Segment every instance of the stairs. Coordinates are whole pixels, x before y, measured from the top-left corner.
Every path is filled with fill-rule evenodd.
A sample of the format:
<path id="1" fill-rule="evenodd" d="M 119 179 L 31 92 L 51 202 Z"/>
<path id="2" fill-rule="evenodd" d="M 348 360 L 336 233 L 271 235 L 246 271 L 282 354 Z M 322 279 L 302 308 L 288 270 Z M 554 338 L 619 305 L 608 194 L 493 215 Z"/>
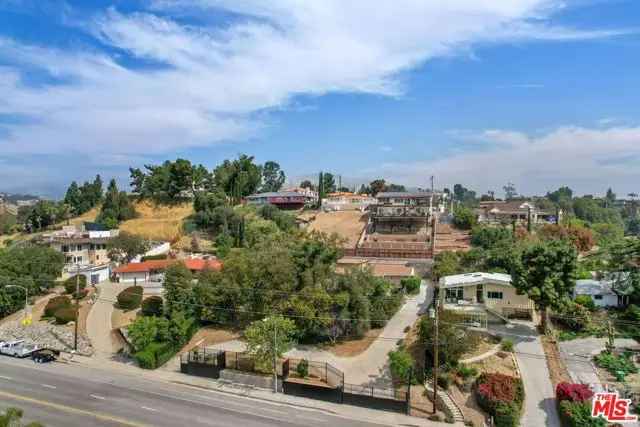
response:
<path id="1" fill-rule="evenodd" d="M 464 423 L 464 416 L 461 410 L 449 394 L 449 393 L 444 390 L 438 389 L 438 396 L 453 416 L 454 422 L 459 423 Z M 431 396 L 433 392 L 433 379 L 427 378 L 424 384 L 427 391 Z"/>

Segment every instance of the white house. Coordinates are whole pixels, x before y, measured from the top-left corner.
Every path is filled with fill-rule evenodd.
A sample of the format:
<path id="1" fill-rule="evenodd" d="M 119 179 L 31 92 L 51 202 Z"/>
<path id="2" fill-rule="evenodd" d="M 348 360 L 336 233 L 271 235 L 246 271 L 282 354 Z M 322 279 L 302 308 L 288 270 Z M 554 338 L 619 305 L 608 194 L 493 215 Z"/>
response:
<path id="1" fill-rule="evenodd" d="M 623 305 L 624 297 L 617 294 L 612 287 L 612 282 L 608 281 L 601 281 L 590 279 L 586 279 L 582 280 L 577 280 L 574 291 L 574 298 L 580 295 L 586 295 L 590 296 L 595 304 L 599 307 L 617 307 Z"/>

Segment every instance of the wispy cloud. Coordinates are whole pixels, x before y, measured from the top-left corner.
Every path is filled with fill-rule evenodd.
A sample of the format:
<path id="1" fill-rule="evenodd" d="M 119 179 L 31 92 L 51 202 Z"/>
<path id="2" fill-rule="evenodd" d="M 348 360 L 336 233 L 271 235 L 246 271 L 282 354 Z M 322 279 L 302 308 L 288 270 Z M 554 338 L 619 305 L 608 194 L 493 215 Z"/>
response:
<path id="1" fill-rule="evenodd" d="M 415 0 L 371 2 L 330 0 L 319 2 L 236 0 L 157 0 L 148 11 L 125 14 L 111 7 L 84 23 L 81 27 L 99 42 L 93 49 L 74 48 L 60 50 L 44 45 L 37 46 L 6 38 L 0 40 L 0 58 L 13 65 L 4 67 L 0 73 L 0 114 L 20 115 L 34 119 L 1 124 L 0 145 L 6 154 L 52 153 L 76 153 L 105 159 L 106 164 L 133 156 L 143 157 L 177 150 L 251 138 L 266 125 L 264 111 L 292 106 L 298 94 L 315 96 L 335 92 L 363 93 L 395 96 L 403 93 L 402 72 L 416 67 L 433 58 L 453 53 L 477 43 L 500 43 L 525 40 L 559 41 L 610 37 L 627 34 L 629 30 L 583 30 L 552 26 L 548 19 L 559 8 L 559 2 L 550 0 L 507 0 L 488 2 L 453 1 L 429 2 Z M 171 18 L 174 14 L 195 14 L 213 17 L 223 11 L 236 17 L 221 24 L 188 24 Z M 34 87 L 25 82 L 25 70 L 35 70 L 50 77 L 49 82 Z M 137 68 L 130 63 L 143 60 L 158 66 Z M 121 61 L 123 55 L 132 61 Z"/>
<path id="2" fill-rule="evenodd" d="M 569 185 L 579 192 L 588 192 L 600 187 L 604 192 L 609 185 L 618 191 L 637 191 L 640 180 L 640 170 L 631 166 L 631 162 L 640 157 L 640 126 L 597 128 L 587 128 L 575 126 L 565 126 L 537 136 L 511 130 L 488 130 L 475 133 L 475 139 L 485 141 L 488 147 L 482 150 L 469 150 L 442 157 L 432 161 L 421 161 L 402 163 L 389 163 L 382 166 L 383 174 L 393 180 L 413 185 L 421 185 L 431 174 L 435 175 L 441 186 L 450 185 L 459 182 L 468 184 L 479 191 L 498 190 L 507 182 L 514 182 L 520 191 L 528 194 L 544 192 L 562 185 Z"/>

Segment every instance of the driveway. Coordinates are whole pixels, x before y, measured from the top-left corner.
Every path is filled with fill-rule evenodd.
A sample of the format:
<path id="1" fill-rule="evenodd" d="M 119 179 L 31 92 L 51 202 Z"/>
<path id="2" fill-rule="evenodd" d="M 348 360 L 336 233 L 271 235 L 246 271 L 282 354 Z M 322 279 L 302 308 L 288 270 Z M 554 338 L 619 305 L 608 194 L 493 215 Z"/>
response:
<path id="1" fill-rule="evenodd" d="M 513 321 L 512 325 L 506 325 L 490 326 L 491 331 L 511 340 L 514 342 L 514 351 L 520 369 L 525 390 L 525 398 L 524 411 L 521 421 L 522 427 L 538 427 L 542 425 L 556 427 L 560 426 L 555 403 L 555 393 L 551 382 L 545 355 L 539 335 L 534 325 L 530 322 Z"/>
<path id="2" fill-rule="evenodd" d="M 362 353 L 353 357 L 339 357 L 327 351 L 320 350 L 312 346 L 298 346 L 284 355 L 294 358 L 304 358 L 309 360 L 326 362 L 345 373 L 345 383 L 357 384 L 376 385 L 383 387 L 391 386 L 391 380 L 388 365 L 388 353 L 397 347 L 397 339 L 375 339 L 371 345 Z M 423 281 L 418 295 L 408 298 L 399 311 L 390 319 L 385 327 L 380 333 L 380 337 L 405 337 L 404 329 L 408 326 L 412 326 L 424 312 L 433 298 L 433 285 L 427 281 Z M 211 346 L 211 348 L 238 351 L 244 351 L 244 343 L 238 340 L 234 340 Z"/>
<path id="3" fill-rule="evenodd" d="M 118 293 L 131 285 L 115 283 L 108 281 L 96 285 L 98 296 L 89 313 L 87 319 L 87 333 L 94 349 L 95 356 L 107 358 L 111 357 L 116 350 L 112 337 L 112 316 L 114 308 L 113 305 L 117 298 Z"/>

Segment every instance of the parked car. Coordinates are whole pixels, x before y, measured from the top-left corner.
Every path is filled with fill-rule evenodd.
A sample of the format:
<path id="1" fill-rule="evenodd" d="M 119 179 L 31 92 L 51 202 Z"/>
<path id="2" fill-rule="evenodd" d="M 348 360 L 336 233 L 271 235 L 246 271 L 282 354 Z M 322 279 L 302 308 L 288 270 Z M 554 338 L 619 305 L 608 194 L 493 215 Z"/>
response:
<path id="1" fill-rule="evenodd" d="M 21 358 L 29 356 L 30 354 L 39 349 L 36 345 L 32 344 L 28 344 L 23 340 L 16 340 L 14 341 L 4 342 L 0 343 L 0 354 L 2 354 Z"/>
<path id="2" fill-rule="evenodd" d="M 33 352 L 31 355 L 32 360 L 37 363 L 46 363 L 51 362 L 56 360 L 59 355 L 59 351 L 48 349 L 41 349 Z"/>

